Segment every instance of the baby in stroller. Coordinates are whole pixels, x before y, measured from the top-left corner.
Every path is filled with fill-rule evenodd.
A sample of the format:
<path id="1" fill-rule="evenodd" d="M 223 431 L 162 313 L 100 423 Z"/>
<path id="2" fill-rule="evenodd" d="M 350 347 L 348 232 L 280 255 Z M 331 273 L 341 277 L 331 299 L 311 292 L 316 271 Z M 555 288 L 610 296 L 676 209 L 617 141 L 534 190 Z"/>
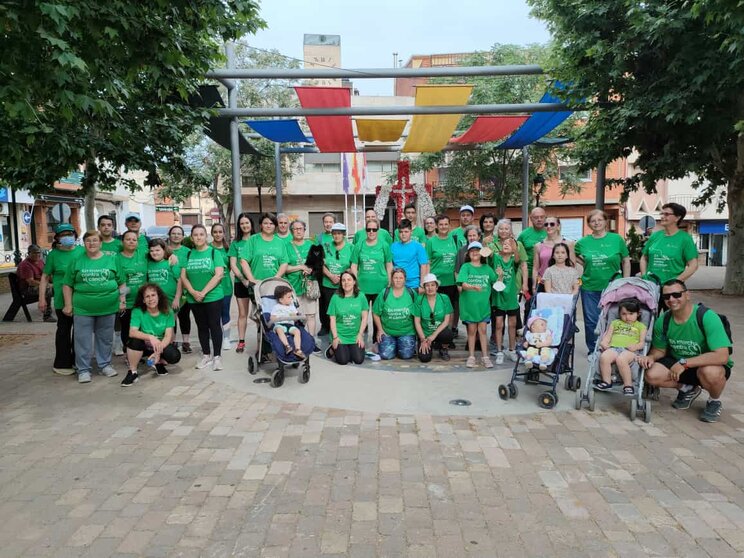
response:
<path id="1" fill-rule="evenodd" d="M 634 298 L 621 300 L 618 306 L 619 310 L 619 318 L 612 321 L 600 341 L 599 347 L 602 352 L 599 359 L 600 371 L 600 377 L 594 387 L 602 392 L 612 388 L 611 370 L 614 362 L 623 383 L 623 395 L 630 397 L 635 395 L 632 377 L 631 364 L 637 355 L 642 353 L 645 345 L 646 327 L 643 322 L 639 321 L 641 306 L 640 302 Z"/>
<path id="2" fill-rule="evenodd" d="M 294 306 L 292 289 L 284 285 L 278 285 L 273 292 L 277 303 L 272 309 L 270 315 L 270 319 L 273 324 L 273 330 L 277 335 L 283 346 L 287 355 L 293 354 L 300 359 L 304 359 L 305 355 L 301 349 L 301 330 L 294 323 L 299 317 Z M 293 335 L 295 349 L 293 350 L 289 344 L 287 334 Z"/>
<path id="3" fill-rule="evenodd" d="M 547 320 L 540 316 L 532 316 L 527 323 L 527 329 L 521 355 L 524 360 L 524 366 L 529 370 L 536 364 L 540 370 L 546 370 L 548 366 L 552 364 L 555 359 L 556 351 L 551 346 L 553 343 L 553 333 L 548 327 Z"/>

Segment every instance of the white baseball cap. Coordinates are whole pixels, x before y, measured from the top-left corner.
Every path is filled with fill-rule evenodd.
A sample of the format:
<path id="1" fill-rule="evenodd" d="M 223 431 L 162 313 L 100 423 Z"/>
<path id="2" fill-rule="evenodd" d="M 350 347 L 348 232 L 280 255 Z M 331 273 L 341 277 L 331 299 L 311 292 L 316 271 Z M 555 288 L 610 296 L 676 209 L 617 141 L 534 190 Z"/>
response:
<path id="1" fill-rule="evenodd" d="M 341 223 L 334 223 L 331 228 L 331 232 L 337 231 L 346 232 L 347 230 L 345 224 Z"/>
<path id="2" fill-rule="evenodd" d="M 468 251 L 474 249 L 478 249 L 479 251 L 483 247 L 481 243 L 477 241 L 473 241 L 475 242 L 471 242 L 468 246 Z"/>
<path id="3" fill-rule="evenodd" d="M 459 211 L 461 213 L 467 211 L 468 211 L 474 214 L 474 210 L 472 206 L 470 205 L 462 205 Z"/>

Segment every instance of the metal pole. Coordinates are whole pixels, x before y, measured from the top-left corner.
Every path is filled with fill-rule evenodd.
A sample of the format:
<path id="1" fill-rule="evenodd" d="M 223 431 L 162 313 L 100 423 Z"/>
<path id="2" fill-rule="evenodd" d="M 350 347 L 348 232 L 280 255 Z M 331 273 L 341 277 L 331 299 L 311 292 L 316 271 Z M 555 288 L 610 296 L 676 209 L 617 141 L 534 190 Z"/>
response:
<path id="1" fill-rule="evenodd" d="M 381 106 L 359 107 L 303 108 L 274 107 L 262 108 L 224 108 L 216 110 L 219 117 L 267 117 L 271 116 L 284 117 L 311 116 L 356 116 L 403 115 L 471 114 L 499 114 L 570 111 L 582 110 L 586 107 L 569 107 L 561 103 L 516 103 L 512 104 L 456 105 L 432 106 Z"/>
<path id="2" fill-rule="evenodd" d="M 14 262 L 16 267 L 21 263 L 22 259 L 20 248 L 20 242 L 18 228 L 16 197 L 16 190 L 13 186 L 11 189 L 11 202 L 12 206 L 10 212 L 14 238 L 13 245 L 14 243 Z"/>
<path id="3" fill-rule="evenodd" d="M 234 221 L 237 228 L 239 220 L 238 217 L 242 210 L 242 188 L 240 168 L 239 133 L 239 126 L 237 118 L 233 118 L 230 122 L 230 143 L 232 174 L 233 206 L 235 216 Z M 228 104 L 231 109 L 237 109 L 237 87 L 235 83 L 226 83 L 228 86 Z M 234 68 L 235 62 L 234 45 L 231 43 L 226 43 L 225 48 L 228 68 Z"/>
<path id="4" fill-rule="evenodd" d="M 465 67 L 439 67 L 411 68 L 405 67 L 361 69 L 321 68 L 297 69 L 233 69 L 228 64 L 228 69 L 218 69 L 207 72 L 206 77 L 214 79 L 234 78 L 239 79 L 290 79 L 294 80 L 315 79 L 337 79 L 346 78 L 361 79 L 428 77 L 495 76 L 541 75 L 545 71 L 538 65 L 469 66 Z"/>
<path id="5" fill-rule="evenodd" d="M 530 192 L 529 167 L 530 163 L 529 158 L 529 149 L 527 145 L 522 148 L 523 161 L 522 170 L 522 224 L 523 230 L 529 227 L 529 212 Z"/>
<path id="6" fill-rule="evenodd" d="M 276 210 L 277 214 L 283 212 L 283 204 L 282 181 L 282 171 L 281 160 L 280 143 L 276 142 L 275 145 L 275 181 L 276 203 Z"/>
<path id="7" fill-rule="evenodd" d="M 598 209 L 604 209 L 605 203 L 606 163 L 604 162 L 598 163 L 597 172 L 596 188 L 595 207 Z"/>

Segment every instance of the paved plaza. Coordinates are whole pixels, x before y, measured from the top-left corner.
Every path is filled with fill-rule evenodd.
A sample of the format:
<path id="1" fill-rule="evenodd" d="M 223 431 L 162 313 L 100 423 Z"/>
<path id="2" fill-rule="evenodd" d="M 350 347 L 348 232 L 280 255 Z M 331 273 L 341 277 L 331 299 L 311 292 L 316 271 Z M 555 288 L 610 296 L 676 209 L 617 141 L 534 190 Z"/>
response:
<path id="1" fill-rule="evenodd" d="M 195 354 L 187 357 L 165 378 L 147 376 L 128 390 L 118 387 L 126 369 L 122 360 L 114 362 L 121 375 L 111 380 L 97 375 L 88 386 L 51 374 L 52 324 L 1 324 L 2 374 L 0 378 L 0 557 L 27 556 L 304 557 L 617 556 L 744 556 L 744 389 L 736 368 L 723 397 L 725 411 L 719 424 L 705 424 L 697 420 L 705 395 L 688 411 L 673 411 L 669 391 L 654 406 L 651 424 L 628 421 L 626 401 L 599 397 L 596 412 L 572 410 L 573 395 L 561 388 L 559 409 L 540 411 L 529 388 L 521 388 L 518 403 L 499 401 L 495 388 L 510 375 L 507 366 L 491 371 L 393 369 L 377 366 L 343 369 L 313 356 L 311 383 L 299 386 L 292 372 L 281 389 L 254 383 L 245 370 L 245 358 L 228 351 L 224 372 L 194 370 Z M 702 292 L 695 297 L 730 317 L 735 337 L 735 361 L 744 336 L 744 301 Z M 452 395 L 473 399 L 471 408 L 449 407 Z"/>

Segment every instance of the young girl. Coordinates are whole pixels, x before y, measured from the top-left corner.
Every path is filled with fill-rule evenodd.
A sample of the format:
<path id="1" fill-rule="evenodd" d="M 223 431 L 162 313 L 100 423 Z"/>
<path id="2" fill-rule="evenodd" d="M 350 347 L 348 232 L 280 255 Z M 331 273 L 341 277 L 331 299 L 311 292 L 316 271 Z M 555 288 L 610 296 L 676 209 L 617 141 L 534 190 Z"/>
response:
<path id="1" fill-rule="evenodd" d="M 223 299 L 221 319 L 223 328 L 223 350 L 229 350 L 232 348 L 230 342 L 230 311 L 233 288 L 233 282 L 230 273 L 229 265 L 225 270 L 221 285 L 223 289 Z M 211 226 L 211 235 L 213 240 L 211 246 L 216 250 L 221 253 L 226 263 L 229 261 L 228 250 L 229 252 L 229 243 L 226 237 L 224 228 L 222 224 L 216 223 Z"/>
<path id="2" fill-rule="evenodd" d="M 481 362 L 485 368 L 492 368 L 493 365 L 488 356 L 487 325 L 490 321 L 490 294 L 492 285 L 497 279 L 496 274 L 492 268 L 482 263 L 480 252 L 482 245 L 478 241 L 468 244 L 468 256 L 470 261 L 463 264 L 458 273 L 457 278 L 458 289 L 460 293 L 460 317 L 467 328 L 467 339 L 469 354 L 466 363 L 467 368 L 474 368 L 476 364 L 475 349 L 476 334 L 478 336 L 483 357 Z"/>
<path id="3" fill-rule="evenodd" d="M 292 297 L 292 291 L 288 286 L 280 285 L 275 288 L 274 297 L 278 303 L 272 308 L 270 318 L 273 325 L 273 329 L 284 346 L 286 355 L 293 354 L 302 360 L 305 356 L 301 349 L 301 332 L 295 325 L 295 320 L 298 316 L 297 310 L 293 304 Z M 292 334 L 294 341 L 294 351 L 288 342 L 287 334 Z"/>
<path id="4" fill-rule="evenodd" d="M 580 272 L 575 266 L 570 257 L 570 253 L 569 246 L 565 243 L 558 243 L 553 247 L 552 254 L 548 267 L 542 277 L 544 285 L 545 291 L 549 293 L 553 293 L 570 294 L 574 295 L 578 293 Z"/>
<path id="5" fill-rule="evenodd" d="M 504 326 L 504 319 L 508 316 L 509 344 L 508 356 L 511 360 L 516 361 L 516 326 L 517 316 L 519 312 L 518 289 L 516 282 L 516 272 L 519 261 L 516 242 L 512 239 L 505 239 L 502 244 L 500 252 L 494 256 L 493 264 L 499 280 L 504 284 L 505 288 L 500 291 L 493 291 L 491 301 L 495 316 L 495 336 L 497 349 L 496 364 L 503 364 L 505 355 L 502 349 Z"/>
<path id="6" fill-rule="evenodd" d="M 169 262 L 170 252 L 164 240 L 160 239 L 153 239 L 149 241 L 149 251 L 147 265 L 147 282 L 159 286 L 167 297 L 169 306 L 177 313 L 181 305 L 182 291 L 182 286 L 180 278 L 180 265 L 174 265 Z"/>
<path id="7" fill-rule="evenodd" d="M 623 382 L 623 394 L 630 397 L 634 396 L 635 392 L 632 382 L 632 374 L 630 366 L 638 352 L 643 350 L 645 341 L 646 327 L 642 322 L 638 321 L 640 316 L 640 302 L 635 299 L 627 299 L 620 302 L 619 307 L 619 319 L 612 321 L 609 327 L 600 341 L 600 348 L 603 352 L 600 357 L 600 368 L 601 380 L 596 383 L 595 388 L 603 391 L 612 388 L 611 373 L 611 367 L 614 362 Z"/>

